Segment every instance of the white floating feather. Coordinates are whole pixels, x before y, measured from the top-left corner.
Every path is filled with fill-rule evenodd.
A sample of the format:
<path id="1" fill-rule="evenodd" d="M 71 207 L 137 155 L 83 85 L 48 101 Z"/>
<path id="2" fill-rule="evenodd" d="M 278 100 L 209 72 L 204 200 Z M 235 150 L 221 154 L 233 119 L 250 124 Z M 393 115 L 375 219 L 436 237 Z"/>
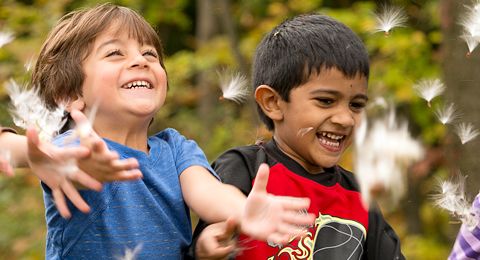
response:
<path id="1" fill-rule="evenodd" d="M 360 126 L 355 135 L 355 146 L 356 150 L 355 167 L 356 176 L 362 192 L 362 200 L 366 206 L 370 205 L 372 195 L 377 188 L 385 190 L 389 196 L 389 205 L 394 207 L 405 193 L 406 188 L 405 173 L 408 166 L 415 161 L 420 159 L 423 155 L 423 148 L 419 142 L 411 137 L 406 124 L 398 125 L 395 119 L 395 114 L 392 110 L 388 115 L 380 119 L 374 121 L 371 128 L 366 131 L 366 124 Z"/>
<path id="2" fill-rule="evenodd" d="M 372 101 L 367 104 L 367 110 L 371 109 L 375 107 L 379 107 L 383 109 L 387 108 L 388 106 L 388 104 L 384 97 L 377 97 L 372 100 Z"/>
<path id="3" fill-rule="evenodd" d="M 459 175 L 456 179 L 448 181 L 441 181 L 440 186 L 441 193 L 434 196 L 436 205 L 442 208 L 452 212 L 461 212 L 465 208 L 467 208 L 469 204 L 466 198 L 465 189 L 465 181 L 466 177 Z"/>
<path id="4" fill-rule="evenodd" d="M 126 248 L 125 252 L 123 256 L 117 257 L 118 260 L 134 260 L 136 259 L 138 254 L 141 250 L 142 248 L 142 244 L 138 244 L 133 250 L 129 248 Z"/>
<path id="5" fill-rule="evenodd" d="M 467 55 L 470 55 L 478 45 L 479 43 L 478 39 L 476 37 L 466 34 L 460 36 L 464 41 L 467 45 L 468 51 Z"/>
<path id="6" fill-rule="evenodd" d="M 473 51 L 478 45 L 480 41 L 480 5 L 478 1 L 471 6 L 466 6 L 466 11 L 461 17 L 460 24 L 463 29 L 463 33 L 461 37 L 466 43 L 468 48 L 468 52 L 467 55 L 470 55 Z"/>
<path id="7" fill-rule="evenodd" d="M 27 72 L 30 72 L 33 66 L 34 62 L 34 58 L 32 57 L 30 58 L 25 62 L 24 67 Z"/>
<path id="8" fill-rule="evenodd" d="M 418 83 L 414 85 L 414 89 L 418 94 L 419 96 L 427 101 L 429 107 L 431 106 L 430 102 L 436 97 L 440 95 L 444 92 L 445 88 L 445 86 L 441 80 L 437 79 L 425 79 L 427 80 L 422 80 L 418 82 Z"/>
<path id="9" fill-rule="evenodd" d="M 455 217 L 462 221 L 470 230 L 477 226 L 479 222 L 479 217 L 478 213 L 471 205 L 471 204 L 467 198 L 465 191 L 465 184 L 466 176 L 459 175 L 455 177 L 448 181 L 442 181 L 440 184 L 440 193 L 433 196 L 434 202 L 437 206 L 444 209 L 448 211 Z"/>
<path id="10" fill-rule="evenodd" d="M 221 89 L 223 93 L 221 99 L 226 99 L 231 100 L 239 104 L 244 102 L 249 96 L 250 92 L 247 83 L 247 78 L 243 75 L 239 73 L 233 74 L 227 73 L 223 73 L 225 74 L 220 74 L 220 83 Z"/>
<path id="11" fill-rule="evenodd" d="M 480 133 L 477 129 L 475 129 L 472 123 L 461 123 L 456 126 L 455 130 L 460 139 L 462 144 L 464 144 L 472 140 L 477 137 Z"/>
<path id="12" fill-rule="evenodd" d="M 383 31 L 387 36 L 393 28 L 398 27 L 404 27 L 406 22 L 408 18 L 403 9 L 403 8 L 395 6 L 383 5 L 380 11 L 375 14 L 375 18 L 377 23 L 375 28 L 375 32 Z"/>
<path id="13" fill-rule="evenodd" d="M 15 38 L 13 33 L 8 31 L 1 31 L 0 34 L 0 48 L 14 40 L 14 38 Z"/>
<path id="14" fill-rule="evenodd" d="M 437 109 L 436 109 L 435 113 L 440 122 L 445 125 L 446 124 L 453 122 L 455 119 L 459 118 L 459 115 L 453 103 L 451 103 L 449 104 L 444 106 Z"/>
<path id="15" fill-rule="evenodd" d="M 54 137 L 67 121 L 64 118 L 64 107 L 61 106 L 54 110 L 49 110 L 41 100 L 36 90 L 27 88 L 24 86 L 19 86 L 14 80 L 10 80 L 6 86 L 7 91 L 10 97 L 12 106 L 11 111 L 11 115 L 15 124 L 19 127 L 26 129 L 30 126 L 33 126 L 37 128 L 41 140 L 50 141 L 52 137 Z"/>

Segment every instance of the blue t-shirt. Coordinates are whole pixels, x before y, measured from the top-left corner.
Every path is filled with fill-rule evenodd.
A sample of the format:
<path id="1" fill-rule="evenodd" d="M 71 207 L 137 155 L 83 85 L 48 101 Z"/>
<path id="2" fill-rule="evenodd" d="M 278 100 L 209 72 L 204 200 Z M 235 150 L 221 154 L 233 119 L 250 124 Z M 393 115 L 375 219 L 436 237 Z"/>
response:
<path id="1" fill-rule="evenodd" d="M 186 139 L 174 129 L 166 129 L 148 138 L 149 154 L 145 153 L 105 139 L 109 149 L 118 152 L 121 158 L 135 157 L 139 162 L 143 178 L 139 180 L 131 181 L 105 183 L 102 192 L 88 191 L 81 191 L 81 195 L 91 207 L 91 212 L 87 214 L 82 213 L 69 204 L 73 216 L 69 219 L 63 219 L 55 207 L 51 191 L 47 186 L 42 184 L 46 210 L 47 234 L 46 259 L 118 259 L 125 254 L 126 250 L 138 250 L 137 259 L 180 259 L 184 251 L 191 242 L 191 226 L 189 210 L 184 201 L 178 176 L 187 168 L 194 165 L 203 166 L 215 175 L 202 151 L 194 141 Z M 73 133 L 70 131 L 57 137 L 53 143 L 64 147 L 65 138 Z"/>

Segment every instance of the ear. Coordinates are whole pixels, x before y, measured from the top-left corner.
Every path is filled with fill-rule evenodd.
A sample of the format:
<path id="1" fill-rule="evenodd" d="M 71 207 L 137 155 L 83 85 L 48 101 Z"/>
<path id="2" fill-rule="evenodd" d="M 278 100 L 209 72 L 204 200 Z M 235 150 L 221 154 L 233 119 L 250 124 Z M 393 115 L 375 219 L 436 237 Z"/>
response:
<path id="1" fill-rule="evenodd" d="M 283 100 L 280 96 L 274 89 L 267 85 L 262 85 L 257 87 L 255 91 L 255 98 L 257 103 L 265 114 L 274 121 L 279 121 L 283 119 L 283 112 L 281 104 Z"/>
<path id="2" fill-rule="evenodd" d="M 85 102 L 84 102 L 82 97 L 78 97 L 78 98 L 69 103 L 66 108 L 67 111 L 70 112 L 74 109 L 81 111 L 83 111 L 85 107 Z"/>

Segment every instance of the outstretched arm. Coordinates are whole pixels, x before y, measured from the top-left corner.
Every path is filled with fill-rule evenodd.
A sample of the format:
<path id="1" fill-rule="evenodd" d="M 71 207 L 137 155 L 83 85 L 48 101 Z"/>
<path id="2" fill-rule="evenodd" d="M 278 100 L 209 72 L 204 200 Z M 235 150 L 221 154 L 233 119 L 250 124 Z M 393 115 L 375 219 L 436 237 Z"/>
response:
<path id="1" fill-rule="evenodd" d="M 93 132 L 86 140 L 90 147 L 83 146 L 64 148 L 59 148 L 49 143 L 40 141 L 37 132 L 33 129 L 27 129 L 28 140 L 25 136 L 3 131 L 0 135 L 0 149 L 8 151 L 11 159 L 0 156 L 0 172 L 9 175 L 13 175 L 13 170 L 10 162 L 14 161 L 14 167 L 30 167 L 33 173 L 51 189 L 55 204 L 63 217 L 71 217 L 66 203 L 65 196 L 82 212 L 89 212 L 89 207 L 81 197 L 75 186 L 79 185 L 91 190 L 101 190 L 101 182 L 129 180 L 141 178 L 141 173 L 138 169 L 138 163 L 135 159 L 119 160 L 118 155 L 108 150 L 104 141 Z M 74 118 L 80 123 L 88 120 L 79 111 Z"/>
<path id="2" fill-rule="evenodd" d="M 223 221 L 231 217 L 239 223 L 240 231 L 258 240 L 269 241 L 279 244 L 283 244 L 288 242 L 289 238 L 303 234 L 305 230 L 304 227 L 313 223 L 315 217 L 311 214 L 299 214 L 300 211 L 309 207 L 310 202 L 307 198 L 279 197 L 266 193 L 266 185 L 268 180 L 269 170 L 268 166 L 264 164 L 259 169 L 255 183 L 251 192 L 247 199 L 236 187 L 222 183 L 213 177 L 205 168 L 198 166 L 193 166 L 186 169 L 180 176 L 180 180 L 185 201 L 200 218 L 210 223 Z"/>

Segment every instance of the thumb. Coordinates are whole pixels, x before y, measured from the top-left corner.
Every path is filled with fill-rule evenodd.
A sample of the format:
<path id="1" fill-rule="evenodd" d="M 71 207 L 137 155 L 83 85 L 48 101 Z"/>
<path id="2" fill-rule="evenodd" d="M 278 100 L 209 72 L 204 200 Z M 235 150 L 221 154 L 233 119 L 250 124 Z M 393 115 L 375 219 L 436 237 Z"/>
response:
<path id="1" fill-rule="evenodd" d="M 263 163 L 262 163 L 258 169 L 254 184 L 252 190 L 252 192 L 266 192 L 267 182 L 268 184 L 269 172 L 269 167 L 267 164 Z"/>
<path id="2" fill-rule="evenodd" d="M 72 118 L 75 122 L 76 124 L 80 124 L 88 122 L 88 118 L 80 111 L 76 109 L 73 109 L 70 113 L 70 114 Z"/>
<path id="3" fill-rule="evenodd" d="M 40 144 L 40 142 L 38 134 L 35 128 L 31 127 L 29 127 L 26 132 L 27 141 L 28 149 L 29 153 L 35 152 L 39 152 L 40 151 L 38 147 Z"/>
<path id="4" fill-rule="evenodd" d="M 224 232 L 221 237 L 223 239 L 228 239 L 230 238 L 234 235 L 236 230 L 237 230 L 238 224 L 237 220 L 236 220 L 233 218 L 228 218 L 225 223 L 225 228 Z"/>
<path id="5" fill-rule="evenodd" d="M 81 139 L 85 139 L 87 137 L 92 134 L 93 130 L 91 125 L 88 119 L 81 111 L 74 109 L 70 112 L 70 115 L 74 121 L 76 125 L 76 130 Z"/>

